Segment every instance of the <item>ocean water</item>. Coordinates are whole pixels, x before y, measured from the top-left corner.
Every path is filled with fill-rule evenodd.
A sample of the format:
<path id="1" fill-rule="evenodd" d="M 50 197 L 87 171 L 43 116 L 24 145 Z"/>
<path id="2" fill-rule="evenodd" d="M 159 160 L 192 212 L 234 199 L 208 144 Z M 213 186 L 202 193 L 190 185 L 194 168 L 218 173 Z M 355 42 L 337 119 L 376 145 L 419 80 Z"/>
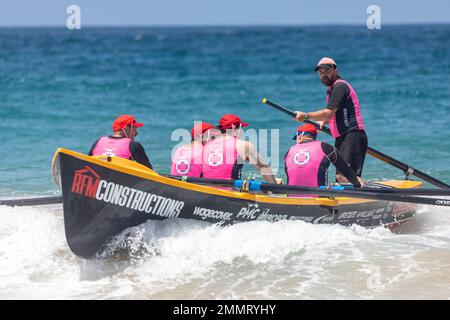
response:
<path id="1" fill-rule="evenodd" d="M 0 28 L 0 197 L 53 195 L 60 192 L 51 180 L 50 167 L 53 153 L 59 146 L 86 153 L 98 136 L 109 134 L 113 118 L 123 113 L 133 114 L 145 124 L 137 138 L 144 146 L 156 170 L 168 174 L 171 150 L 178 142 L 170 139 L 175 129 L 191 129 L 194 122 L 201 120 L 216 123 L 223 114 L 236 113 L 254 129 L 279 130 L 279 154 L 270 156 L 278 177 L 285 177 L 281 159 L 292 142 L 291 138 L 298 124 L 285 115 L 262 104 L 261 99 L 266 97 L 294 110 L 313 111 L 325 105 L 325 88 L 312 70 L 321 56 L 332 56 L 339 63 L 341 75 L 352 84 L 359 96 L 371 146 L 450 184 L 450 51 L 450 25 L 385 26 L 380 30 L 369 30 L 363 26 L 158 28 L 87 28 L 80 30 L 29 28 L 22 29 Z M 111 247 L 126 246 L 129 250 L 127 257 L 115 255 L 92 261 L 81 261 L 70 252 L 65 242 L 61 206 L 15 208 L 0 207 L 0 298 L 125 299 L 246 299 L 331 299 L 450 298 L 450 210 L 422 205 L 416 218 L 398 234 L 381 228 L 366 230 L 359 227 L 319 226 L 301 222 L 249 223 L 223 228 L 193 221 L 173 220 L 146 223 L 135 228 L 136 239 L 126 241 L 118 237 Z M 368 156 L 363 175 L 368 180 L 402 178 L 402 172 Z M 249 165 L 245 174 L 259 176 Z M 330 137 L 318 136 L 330 143 Z"/>

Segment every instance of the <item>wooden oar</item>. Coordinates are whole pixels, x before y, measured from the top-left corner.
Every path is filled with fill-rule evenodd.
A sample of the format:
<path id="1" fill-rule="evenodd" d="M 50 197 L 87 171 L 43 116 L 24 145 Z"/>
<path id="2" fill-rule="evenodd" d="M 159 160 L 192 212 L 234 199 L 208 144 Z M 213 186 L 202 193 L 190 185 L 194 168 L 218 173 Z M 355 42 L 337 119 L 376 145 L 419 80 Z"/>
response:
<path id="1" fill-rule="evenodd" d="M 450 188 L 450 185 L 447 184 L 416 169 L 411 166 L 393 158 L 381 152 L 374 149 L 369 146 L 367 149 L 367 153 L 378 159 L 395 167 L 403 171 L 406 176 L 413 175 L 431 184 L 441 188 Z M 267 99 L 268 98 L 263 98 L 262 102 L 274 108 L 291 116 L 292 117 L 296 117 L 296 113 Z M 329 135 L 331 135 L 329 128 L 325 127 L 320 128 L 320 125 L 314 122 L 309 120 L 304 120 L 305 123 L 313 124 L 317 129 Z"/>

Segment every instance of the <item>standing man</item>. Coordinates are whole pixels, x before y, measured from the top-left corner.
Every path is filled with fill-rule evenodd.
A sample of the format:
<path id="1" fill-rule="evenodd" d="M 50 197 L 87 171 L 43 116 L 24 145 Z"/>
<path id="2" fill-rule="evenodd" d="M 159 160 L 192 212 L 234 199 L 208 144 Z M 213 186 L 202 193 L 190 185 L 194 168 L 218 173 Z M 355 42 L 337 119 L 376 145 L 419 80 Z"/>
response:
<path id="1" fill-rule="evenodd" d="M 310 119 L 318 122 L 322 128 L 324 124 L 329 123 L 331 133 L 335 141 L 335 145 L 344 159 L 356 173 L 357 175 L 361 177 L 364 162 L 368 144 L 368 139 L 364 129 L 364 124 L 361 116 L 359 100 L 355 91 L 346 81 L 339 76 L 337 65 L 333 59 L 325 57 L 320 60 L 315 69 L 318 73 L 323 84 L 328 87 L 326 100 L 327 104 L 325 108 L 321 110 L 313 112 L 297 112 L 296 120 L 303 121 Z M 347 182 L 340 172 L 337 172 L 336 179 L 341 182 Z"/>
<path id="2" fill-rule="evenodd" d="M 133 115 L 122 115 L 115 119 L 112 125 L 113 135 L 105 136 L 98 139 L 92 146 L 89 152 L 89 156 L 96 155 L 101 155 L 114 156 L 132 160 L 142 164 L 153 170 L 153 168 L 143 147 L 140 143 L 133 139 L 138 135 L 137 128 L 143 127 L 143 123 L 138 123 Z"/>

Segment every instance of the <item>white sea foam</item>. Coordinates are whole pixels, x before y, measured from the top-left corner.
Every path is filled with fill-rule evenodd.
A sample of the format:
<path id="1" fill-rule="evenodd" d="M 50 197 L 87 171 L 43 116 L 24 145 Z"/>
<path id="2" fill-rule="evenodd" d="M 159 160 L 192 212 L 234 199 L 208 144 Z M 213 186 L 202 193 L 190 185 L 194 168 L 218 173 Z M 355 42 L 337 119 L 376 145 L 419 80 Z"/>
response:
<path id="1" fill-rule="evenodd" d="M 308 299 L 449 298 L 448 271 L 450 264 L 450 209 L 422 206 L 413 222 L 398 233 L 392 233 L 384 228 L 366 229 L 359 226 L 345 227 L 337 225 L 313 225 L 299 221 L 261 222 L 249 222 L 226 227 L 220 227 L 203 222 L 178 219 L 151 221 L 125 231 L 111 242 L 100 258 L 87 261 L 77 258 L 69 251 L 64 238 L 62 211 L 60 205 L 22 208 L 0 207 L 2 222 L 0 226 L 0 298 L 87 299 L 188 299 Z"/>

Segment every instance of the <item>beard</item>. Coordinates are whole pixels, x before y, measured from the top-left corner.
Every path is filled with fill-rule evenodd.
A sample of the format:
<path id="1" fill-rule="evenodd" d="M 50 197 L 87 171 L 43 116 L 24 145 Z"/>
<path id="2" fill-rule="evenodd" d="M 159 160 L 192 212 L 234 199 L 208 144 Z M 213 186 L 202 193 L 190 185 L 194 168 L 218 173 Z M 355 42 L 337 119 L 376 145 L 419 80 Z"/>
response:
<path id="1" fill-rule="evenodd" d="M 326 86 L 331 86 L 332 84 L 332 82 L 330 78 L 321 78 L 322 83 Z"/>

